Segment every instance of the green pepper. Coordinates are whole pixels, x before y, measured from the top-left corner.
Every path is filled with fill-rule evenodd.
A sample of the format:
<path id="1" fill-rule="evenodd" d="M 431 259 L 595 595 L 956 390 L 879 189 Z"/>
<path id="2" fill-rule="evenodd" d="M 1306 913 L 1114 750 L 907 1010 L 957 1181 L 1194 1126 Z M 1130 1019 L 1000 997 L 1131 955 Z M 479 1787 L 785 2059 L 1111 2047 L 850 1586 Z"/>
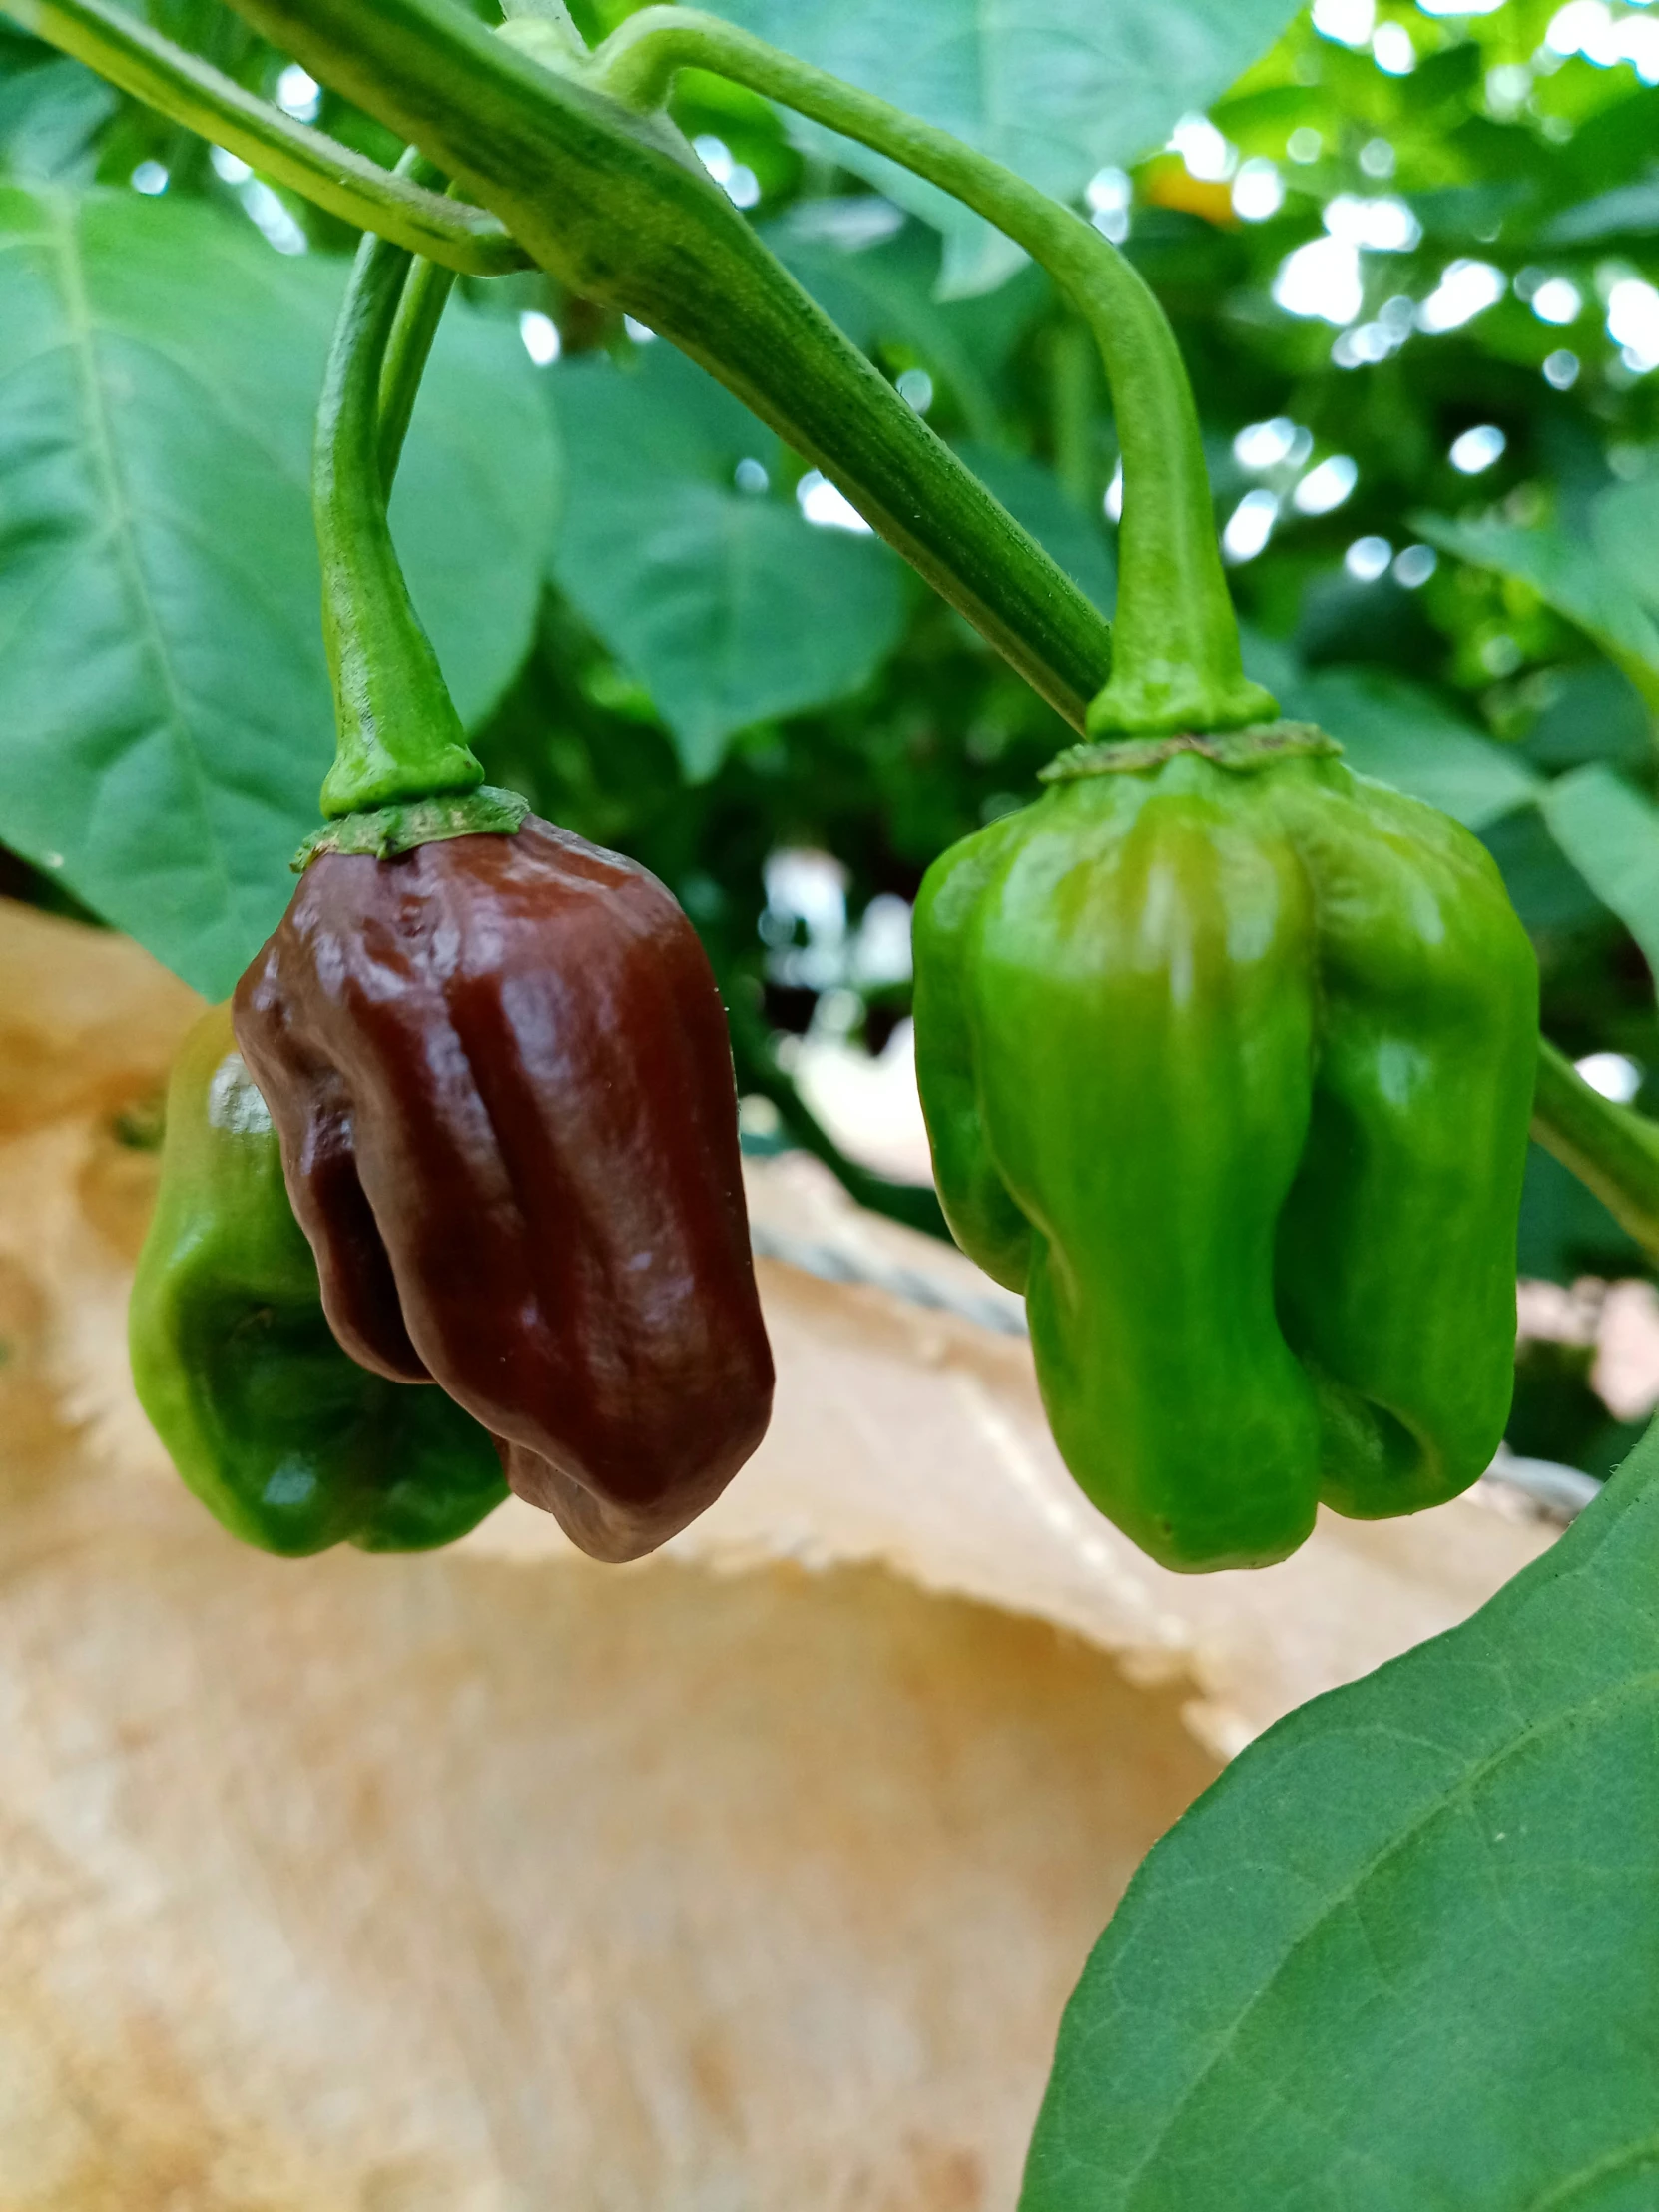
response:
<path id="1" fill-rule="evenodd" d="M 953 846 L 928 871 L 916 913 L 916 1062 L 941 1199 L 958 1242 L 999 1282 L 1025 1293 L 1043 1401 L 1062 1456 L 1092 1501 L 1163 1565 L 1190 1571 L 1273 1562 L 1304 1541 L 1320 1501 L 1361 1519 L 1411 1512 L 1449 1498 L 1481 1474 L 1500 1440 L 1512 1391 L 1516 1226 L 1536 1060 L 1537 979 L 1533 953 L 1492 861 L 1474 836 L 1434 810 L 1349 771 L 1319 734 L 1283 725 L 1230 737 L 1079 747 L 1055 764 L 1046 796 Z"/>
<path id="2" fill-rule="evenodd" d="M 477 1524 L 507 1493 L 501 1462 L 492 1435 L 436 1386 L 395 1383 L 358 1366 L 337 1344 L 324 1317 L 315 1262 L 289 1205 L 272 1119 L 235 1046 L 228 1005 L 208 1013 L 185 1041 L 170 1083 L 159 1202 L 136 1278 L 130 1313 L 131 1363 L 141 1402 L 189 1488 L 237 1535 L 274 1553 L 303 1556 L 344 1540 L 370 1551 L 418 1550 L 449 1542 Z"/>

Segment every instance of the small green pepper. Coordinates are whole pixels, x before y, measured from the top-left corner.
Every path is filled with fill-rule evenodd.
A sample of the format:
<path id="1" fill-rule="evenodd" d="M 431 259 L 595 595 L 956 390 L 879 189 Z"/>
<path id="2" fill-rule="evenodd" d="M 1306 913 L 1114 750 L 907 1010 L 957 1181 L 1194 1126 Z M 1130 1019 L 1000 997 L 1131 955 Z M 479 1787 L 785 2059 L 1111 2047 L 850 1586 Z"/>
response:
<path id="1" fill-rule="evenodd" d="M 1533 953 L 1489 855 L 1473 836 L 1436 811 L 1347 770 L 1320 734 L 1285 726 L 1255 734 L 1079 748 L 1056 763 L 1047 795 L 949 849 L 928 872 L 916 913 L 916 1062 L 941 1199 L 959 1243 L 997 1280 L 1026 1294 L 1039 1380 L 1060 1453 L 1092 1500 L 1159 1562 L 1185 1571 L 1262 1564 L 1288 1555 L 1311 1531 L 1317 1501 L 1362 1519 L 1411 1512 L 1451 1497 L 1482 1473 L 1501 1437 L 1512 1390 L 1516 1225 L 1536 1062 L 1537 979 Z"/>
<path id="2" fill-rule="evenodd" d="M 394 1383 L 358 1366 L 337 1344 L 323 1315 L 315 1262 L 290 1208 L 272 1120 L 235 1044 L 228 1005 L 209 1012 L 185 1041 L 170 1083 L 159 1202 L 136 1278 L 130 1313 L 131 1363 L 141 1402 L 189 1488 L 238 1536 L 275 1553 L 303 1556 L 344 1540 L 370 1551 L 418 1550 L 444 1544 L 467 1532 L 507 1495 L 500 1458 L 491 1434 L 436 1386 Z"/>

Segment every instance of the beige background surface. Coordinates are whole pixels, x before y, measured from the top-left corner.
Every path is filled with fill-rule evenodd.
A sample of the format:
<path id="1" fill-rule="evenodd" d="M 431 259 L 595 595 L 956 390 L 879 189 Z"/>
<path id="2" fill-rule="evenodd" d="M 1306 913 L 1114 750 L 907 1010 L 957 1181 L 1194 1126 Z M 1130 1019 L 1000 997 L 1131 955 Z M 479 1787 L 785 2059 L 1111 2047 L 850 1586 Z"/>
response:
<path id="1" fill-rule="evenodd" d="M 1290 1706 L 1460 1618 L 1550 1539 L 1473 1501 L 1385 1528 L 1326 1523 L 1300 1557 L 1265 1575 L 1171 1578 L 1138 1557 L 1077 1495 L 1047 1442 L 1024 1345 L 886 1295 L 762 1267 L 781 1382 L 774 1433 L 719 1507 L 658 1560 L 617 1572 L 579 1560 L 548 1521 L 512 1503 L 465 1544 L 433 1558 L 273 1561 L 235 1545 L 181 1489 L 132 1400 L 121 1346 L 126 1287 L 149 1204 L 154 1159 L 130 1143 L 194 1001 L 126 943 L 0 904 L 0 2212 L 917 2212 L 1009 2207 L 1064 1995 L 1139 1856 L 1239 1744 Z M 758 1169 L 751 1197 L 763 1225 L 973 1287 L 965 1261 L 859 1214 L 802 1162 Z"/>

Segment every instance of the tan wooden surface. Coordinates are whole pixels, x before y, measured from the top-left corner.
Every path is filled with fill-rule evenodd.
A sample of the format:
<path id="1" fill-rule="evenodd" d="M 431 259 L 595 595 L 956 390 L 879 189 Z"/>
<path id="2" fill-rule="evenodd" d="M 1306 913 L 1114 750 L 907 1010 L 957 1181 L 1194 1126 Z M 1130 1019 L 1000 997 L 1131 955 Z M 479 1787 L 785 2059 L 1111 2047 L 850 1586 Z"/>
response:
<path id="1" fill-rule="evenodd" d="M 767 1263 L 761 1274 L 781 1375 L 774 1434 L 719 1507 L 660 1559 L 618 1572 L 580 1561 L 545 1519 L 513 1503 L 459 1548 L 430 1558 L 273 1561 L 235 1545 L 183 1492 L 133 1402 L 121 1353 L 125 1294 L 153 1183 L 153 1157 L 129 1144 L 195 1002 L 124 941 L 0 906 L 0 2212 L 1002 2212 L 1010 2203 L 1064 1995 L 1138 1858 L 1237 1746 L 1291 1705 L 1458 1619 L 1549 1540 L 1472 1502 L 1387 1528 L 1326 1524 L 1300 1558 L 1261 1577 L 1171 1578 L 1143 1561 L 1078 1498 L 1047 1443 L 1024 1346 L 891 1298 Z M 756 1171 L 757 1219 L 972 1283 L 965 1261 L 856 1214 L 803 1162 Z"/>

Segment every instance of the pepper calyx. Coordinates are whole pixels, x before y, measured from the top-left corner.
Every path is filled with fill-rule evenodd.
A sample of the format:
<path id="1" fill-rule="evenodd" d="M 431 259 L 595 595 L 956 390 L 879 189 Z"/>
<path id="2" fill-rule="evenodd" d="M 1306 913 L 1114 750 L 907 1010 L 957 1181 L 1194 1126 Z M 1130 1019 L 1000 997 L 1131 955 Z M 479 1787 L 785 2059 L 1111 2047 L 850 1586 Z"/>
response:
<path id="1" fill-rule="evenodd" d="M 301 875 L 313 860 L 326 853 L 365 855 L 384 860 L 427 844 L 474 834 L 514 834 L 531 812 L 529 802 L 513 791 L 482 784 L 468 792 L 445 794 L 345 815 L 323 825 L 303 839 L 290 864 L 293 872 Z"/>
<path id="2" fill-rule="evenodd" d="M 1243 773 L 1261 770 L 1289 757 L 1337 757 L 1345 751 L 1340 743 L 1312 724 L 1283 720 L 1235 731 L 1204 735 L 1188 734 L 1079 743 L 1065 749 L 1039 772 L 1039 781 L 1052 784 L 1109 774 L 1148 772 L 1182 753 L 1193 752 L 1221 767 Z"/>

